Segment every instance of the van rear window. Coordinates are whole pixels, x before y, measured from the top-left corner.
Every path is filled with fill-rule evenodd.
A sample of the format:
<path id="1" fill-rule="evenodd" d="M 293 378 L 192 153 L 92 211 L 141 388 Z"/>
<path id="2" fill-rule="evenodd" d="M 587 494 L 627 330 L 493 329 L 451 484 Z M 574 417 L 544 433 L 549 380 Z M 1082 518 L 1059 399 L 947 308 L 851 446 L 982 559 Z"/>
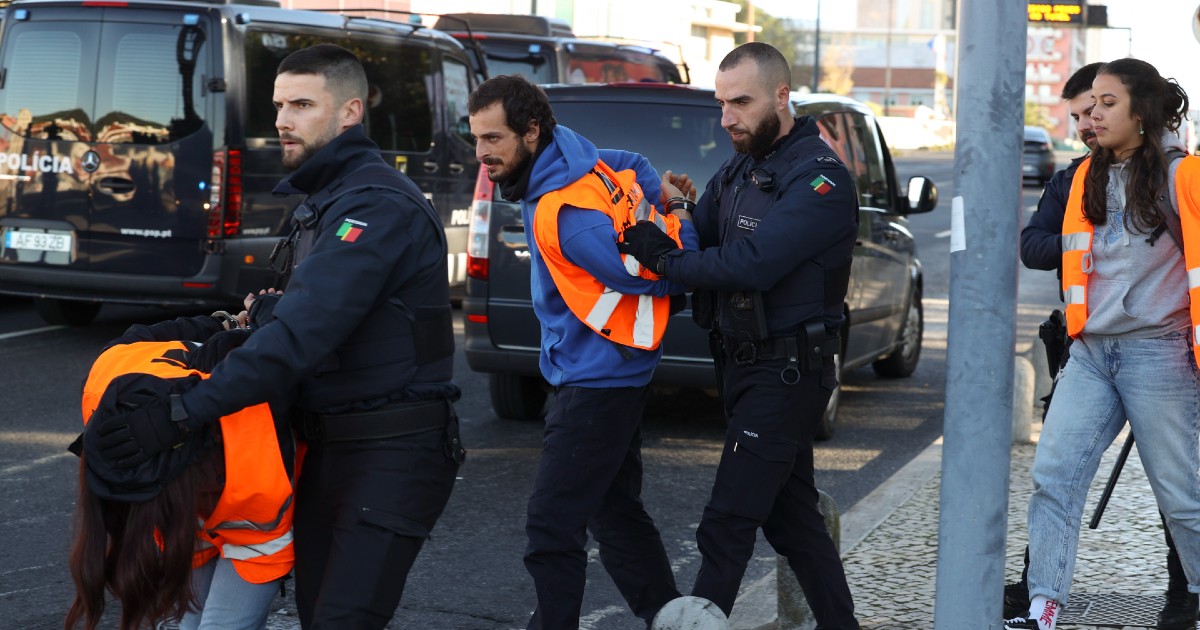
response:
<path id="1" fill-rule="evenodd" d="M 399 40 L 382 41 L 257 30 L 247 33 L 245 44 L 247 100 L 246 136 L 253 138 L 274 138 L 278 136 L 272 99 L 275 74 L 279 63 L 292 52 L 319 43 L 334 43 L 353 51 L 363 64 L 369 85 L 365 121 L 368 134 L 384 151 L 425 152 L 430 150 L 433 140 L 433 111 L 429 96 L 432 73 L 431 49 Z"/>
<path id="2" fill-rule="evenodd" d="M 18 134 L 33 138 L 71 140 L 125 144 L 157 144 L 176 141 L 201 129 L 207 110 L 207 97 L 200 82 L 212 74 L 208 61 L 210 56 L 202 26 L 170 24 L 76 23 L 15 23 L 7 36 L 3 64 L 7 75 L 0 93 L 0 122 Z"/>

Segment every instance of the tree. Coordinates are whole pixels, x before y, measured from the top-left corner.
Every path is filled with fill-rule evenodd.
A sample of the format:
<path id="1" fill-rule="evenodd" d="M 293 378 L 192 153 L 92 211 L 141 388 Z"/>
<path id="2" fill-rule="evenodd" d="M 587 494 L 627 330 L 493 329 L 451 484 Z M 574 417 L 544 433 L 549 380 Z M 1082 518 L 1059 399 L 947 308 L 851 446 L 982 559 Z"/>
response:
<path id="1" fill-rule="evenodd" d="M 1050 119 L 1045 107 L 1026 101 L 1024 109 L 1024 125 L 1044 127 L 1050 131 L 1054 126 Z"/>
<path id="2" fill-rule="evenodd" d="M 767 43 L 778 49 L 787 60 L 792 69 L 792 89 L 812 84 L 812 50 L 813 34 L 811 30 L 797 28 L 792 21 L 775 17 L 755 7 L 755 24 L 763 29 L 755 35 L 755 41 Z M 739 19 L 743 21 L 747 20 L 747 0 L 731 0 L 742 9 L 738 14 Z M 741 45 L 747 41 L 746 33 L 735 33 L 735 45 Z"/>

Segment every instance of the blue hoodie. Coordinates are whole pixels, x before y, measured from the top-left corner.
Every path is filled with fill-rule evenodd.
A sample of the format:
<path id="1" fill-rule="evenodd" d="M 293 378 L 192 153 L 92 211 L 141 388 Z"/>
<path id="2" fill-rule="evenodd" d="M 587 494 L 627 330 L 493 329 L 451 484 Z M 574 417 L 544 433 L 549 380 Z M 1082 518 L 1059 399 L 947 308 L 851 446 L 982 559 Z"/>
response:
<path id="1" fill-rule="evenodd" d="M 563 188 L 588 174 L 600 159 L 616 171 L 633 169 L 647 199 L 656 205 L 660 195 L 660 178 L 644 156 L 624 151 L 598 150 L 590 141 L 561 125 L 556 125 L 550 142 L 537 158 L 531 169 L 527 191 L 520 203 L 531 259 L 531 292 L 534 310 L 541 326 L 540 370 L 551 386 L 612 387 L 635 387 L 647 385 L 661 356 L 661 348 L 651 351 L 616 344 L 589 328 L 572 313 L 559 292 L 542 258 L 532 233 L 535 208 L 544 194 Z M 559 241 L 566 258 L 612 289 L 624 294 L 646 294 L 660 297 L 684 292 L 686 287 L 663 280 L 649 281 L 627 273 L 616 247 L 618 235 L 609 216 L 601 211 L 564 206 L 558 216 Z M 698 235 L 690 221 L 683 221 L 680 235 L 685 249 L 697 249 Z"/>

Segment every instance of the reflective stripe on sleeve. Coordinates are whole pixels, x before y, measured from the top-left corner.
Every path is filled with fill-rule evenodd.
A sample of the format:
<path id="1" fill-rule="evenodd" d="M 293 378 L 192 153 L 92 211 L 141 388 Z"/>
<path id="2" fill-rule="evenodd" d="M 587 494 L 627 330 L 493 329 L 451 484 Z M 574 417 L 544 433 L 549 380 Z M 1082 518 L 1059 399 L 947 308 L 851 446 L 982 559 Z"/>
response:
<path id="1" fill-rule="evenodd" d="M 653 298 L 648 295 L 639 295 L 637 312 L 633 332 L 633 343 L 639 347 L 648 348 L 653 344 L 655 323 Z"/>
<path id="2" fill-rule="evenodd" d="M 602 293 L 594 304 L 585 321 L 590 326 L 596 330 L 602 330 L 606 327 L 609 320 L 619 304 L 622 294 L 605 287 Z"/>
<path id="3" fill-rule="evenodd" d="M 1085 304 L 1086 291 L 1085 287 L 1081 285 L 1073 285 L 1066 288 L 1065 297 L 1066 304 Z"/>

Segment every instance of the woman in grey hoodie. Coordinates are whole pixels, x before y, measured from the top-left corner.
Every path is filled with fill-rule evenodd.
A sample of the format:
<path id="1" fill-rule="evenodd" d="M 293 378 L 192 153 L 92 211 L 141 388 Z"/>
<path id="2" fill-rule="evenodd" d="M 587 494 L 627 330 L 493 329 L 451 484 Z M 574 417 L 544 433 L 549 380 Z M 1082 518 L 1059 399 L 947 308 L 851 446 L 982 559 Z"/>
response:
<path id="1" fill-rule="evenodd" d="M 1105 450 L 1129 421 L 1153 492 L 1177 546 L 1191 592 L 1200 592 L 1200 376 L 1197 366 L 1196 325 L 1200 323 L 1200 299 L 1192 300 L 1189 277 L 1196 278 L 1196 297 L 1200 297 L 1200 176 L 1199 157 L 1169 162 L 1165 151 L 1179 143 L 1174 135 L 1188 109 L 1188 97 L 1174 80 L 1164 79 L 1150 63 L 1123 58 L 1101 66 L 1091 89 L 1095 105 L 1091 115 L 1099 147 L 1075 174 L 1063 224 L 1063 286 L 1067 302 L 1068 331 L 1075 338 L 1069 362 L 1062 373 L 1041 434 L 1033 469 L 1034 490 L 1029 507 L 1030 564 L 1028 578 L 1031 607 L 1028 617 L 1006 621 L 1005 628 L 1052 630 L 1069 593 L 1086 493 Z M 1195 610 L 1189 620 L 1160 622 L 1159 629 L 1195 628 Z"/>

